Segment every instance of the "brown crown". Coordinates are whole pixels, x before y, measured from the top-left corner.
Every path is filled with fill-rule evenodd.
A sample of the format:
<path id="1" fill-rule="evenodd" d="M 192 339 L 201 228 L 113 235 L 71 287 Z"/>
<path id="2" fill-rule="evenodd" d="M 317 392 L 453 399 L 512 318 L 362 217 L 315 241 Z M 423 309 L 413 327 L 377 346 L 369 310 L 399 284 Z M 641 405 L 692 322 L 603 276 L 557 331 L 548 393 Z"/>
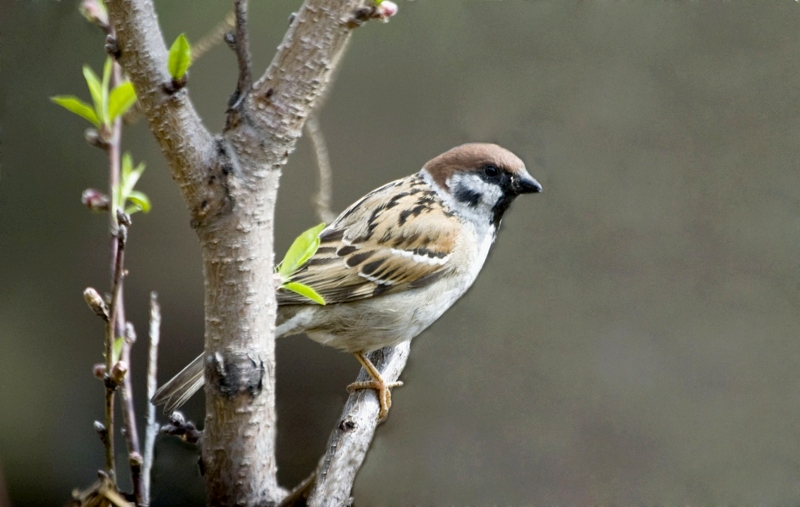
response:
<path id="1" fill-rule="evenodd" d="M 486 165 L 494 165 L 500 169 L 514 174 L 525 170 L 524 162 L 511 152 L 495 144 L 483 143 L 471 143 L 458 146 L 434 158 L 426 163 L 424 167 L 439 186 L 449 190 L 446 183 L 448 179 L 454 172 L 459 171 L 465 172 L 482 170 Z"/>

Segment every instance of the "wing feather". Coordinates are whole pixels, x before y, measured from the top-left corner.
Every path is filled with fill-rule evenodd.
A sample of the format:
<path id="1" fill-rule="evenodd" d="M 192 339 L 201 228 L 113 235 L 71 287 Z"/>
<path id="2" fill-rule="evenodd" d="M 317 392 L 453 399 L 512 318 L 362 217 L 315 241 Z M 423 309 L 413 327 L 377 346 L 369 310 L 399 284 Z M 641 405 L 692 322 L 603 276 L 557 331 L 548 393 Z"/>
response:
<path id="1" fill-rule="evenodd" d="M 451 255 L 456 243 L 458 232 L 458 222 L 452 219 L 452 213 L 418 174 L 388 184 L 368 194 L 345 211 L 320 234 L 320 247 L 312 258 L 292 276 L 291 280 L 311 286 L 330 304 L 343 303 L 425 286 L 452 269 Z M 279 290 L 277 296 L 279 305 L 308 304 L 308 299 L 289 291 Z"/>

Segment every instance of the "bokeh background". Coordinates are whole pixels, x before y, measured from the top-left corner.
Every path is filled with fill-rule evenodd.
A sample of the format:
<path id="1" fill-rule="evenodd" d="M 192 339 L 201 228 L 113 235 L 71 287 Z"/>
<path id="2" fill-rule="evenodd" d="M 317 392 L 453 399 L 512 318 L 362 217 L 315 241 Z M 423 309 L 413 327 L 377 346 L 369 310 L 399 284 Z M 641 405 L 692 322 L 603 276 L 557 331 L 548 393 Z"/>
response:
<path id="1" fill-rule="evenodd" d="M 388 24 L 370 23 L 356 32 L 321 117 L 335 172 L 333 202 L 337 211 L 386 181 L 409 174 L 443 150 L 467 141 L 497 141 L 519 154 L 546 189 L 543 194 L 520 199 L 505 220 L 499 239 L 472 291 L 416 341 L 389 419 L 380 429 L 354 489 L 357 505 L 684 504 L 797 504 L 800 500 L 800 7 L 795 1 L 435 1 L 399 2 L 399 14 Z M 102 417 L 102 387 L 90 370 L 101 358 L 102 328 L 80 297 L 85 286 L 109 287 L 106 219 L 81 208 L 80 191 L 105 184 L 104 156 L 83 142 L 84 121 L 49 103 L 52 94 L 88 95 L 80 71 L 84 62 L 99 70 L 104 57 L 100 32 L 80 18 L 73 0 L 2 2 L 2 166 L 0 170 L 0 464 L 13 505 L 60 505 L 75 487 L 89 486 L 104 454 L 91 422 Z M 149 290 L 159 291 L 164 311 L 159 379 L 165 380 L 202 350 L 202 264 L 189 216 L 144 121 L 125 129 L 124 146 L 149 165 L 140 185 L 155 205 L 150 215 L 135 215 L 128 248 L 127 315 L 145 335 Z M 278 341 L 279 479 L 289 487 L 310 473 L 322 451 L 359 366 L 351 357 L 297 337 Z M 277 246 L 282 253 L 296 234 L 316 222 L 310 200 L 316 189 L 316 168 L 309 142 L 303 138 L 284 172 L 278 207 Z M 153 505 L 203 504 L 195 450 L 172 439 L 158 439 Z M 235 58 L 223 43 L 191 68 L 190 94 L 209 127 L 218 132 L 235 78 Z M 169 0 L 156 4 L 167 40 L 183 32 L 196 42 L 225 16 L 230 3 L 216 0 Z M 251 2 L 251 23 L 255 69 L 264 70 L 300 1 Z M 144 343 L 133 354 L 139 412 L 143 414 Z M 200 396 L 185 409 L 190 419 L 203 421 Z"/>

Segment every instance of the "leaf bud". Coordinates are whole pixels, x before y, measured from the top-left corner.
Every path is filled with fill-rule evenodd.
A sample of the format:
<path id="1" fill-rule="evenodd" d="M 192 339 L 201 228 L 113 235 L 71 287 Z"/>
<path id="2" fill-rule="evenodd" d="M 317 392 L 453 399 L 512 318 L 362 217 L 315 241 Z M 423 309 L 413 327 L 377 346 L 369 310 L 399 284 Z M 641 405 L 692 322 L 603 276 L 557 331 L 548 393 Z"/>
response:
<path id="1" fill-rule="evenodd" d="M 95 289 L 91 287 L 89 287 L 84 290 L 83 295 L 86 302 L 90 309 L 97 315 L 101 317 L 107 322 L 109 318 L 109 309 L 106 303 Z"/>
<path id="2" fill-rule="evenodd" d="M 82 204 L 92 211 L 97 212 L 101 212 L 108 211 L 109 207 L 109 200 L 108 196 L 97 189 L 91 188 L 86 188 L 81 195 L 81 200 Z"/>

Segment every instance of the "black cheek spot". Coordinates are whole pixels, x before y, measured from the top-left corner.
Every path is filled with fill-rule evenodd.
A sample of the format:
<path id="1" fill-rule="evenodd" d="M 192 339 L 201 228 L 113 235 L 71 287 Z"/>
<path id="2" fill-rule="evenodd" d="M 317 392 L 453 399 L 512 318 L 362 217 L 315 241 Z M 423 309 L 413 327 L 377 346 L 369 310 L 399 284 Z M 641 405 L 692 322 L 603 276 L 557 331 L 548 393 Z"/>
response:
<path id="1" fill-rule="evenodd" d="M 458 201 L 466 203 L 471 207 L 476 207 L 480 201 L 481 195 L 480 193 L 474 190 L 468 188 L 462 185 L 458 187 L 454 196 Z"/>

